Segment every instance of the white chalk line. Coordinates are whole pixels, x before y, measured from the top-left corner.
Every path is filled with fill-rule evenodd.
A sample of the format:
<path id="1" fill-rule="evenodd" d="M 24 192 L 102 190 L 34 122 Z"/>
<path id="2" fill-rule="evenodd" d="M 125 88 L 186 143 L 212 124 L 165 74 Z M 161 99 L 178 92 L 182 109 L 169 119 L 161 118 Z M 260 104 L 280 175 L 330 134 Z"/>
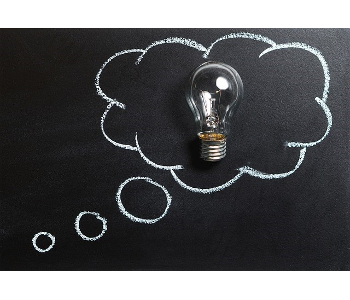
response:
<path id="1" fill-rule="evenodd" d="M 80 212 L 75 221 L 75 229 L 78 235 L 83 239 L 87 241 L 95 241 L 100 238 L 104 235 L 107 229 L 107 221 L 105 218 L 101 217 L 99 213 L 95 212 L 85 211 L 81 212 Z M 83 234 L 80 229 L 80 220 L 83 215 L 87 215 L 86 214 L 94 215 L 96 218 L 102 222 L 103 226 L 102 230 L 100 234 L 94 237 L 89 237 Z"/>
<path id="2" fill-rule="evenodd" d="M 123 215 L 124 215 L 131 220 L 135 222 L 148 224 L 152 224 L 157 222 L 161 219 L 166 215 L 171 204 L 172 198 L 165 187 L 154 181 L 151 178 L 147 177 L 131 177 L 123 182 L 119 187 L 116 195 L 116 199 L 119 209 Z M 136 180 L 143 180 L 149 183 L 162 189 L 166 196 L 167 204 L 167 205 L 163 213 L 160 217 L 152 219 L 139 218 L 129 213 L 125 208 L 122 202 L 121 197 L 121 193 L 126 184 L 130 182 Z"/>
<path id="3" fill-rule="evenodd" d="M 138 150 L 137 147 L 136 147 L 129 145 L 118 143 L 111 139 L 105 132 L 104 127 L 104 123 L 107 115 L 111 108 L 115 105 L 117 104 L 113 103 L 109 103 L 101 118 L 101 121 L 100 126 L 103 134 L 106 139 L 115 146 L 118 147 L 128 150 L 136 151 Z"/>
<path id="4" fill-rule="evenodd" d="M 200 44 L 193 40 L 180 37 L 170 37 L 165 39 L 156 41 L 151 44 L 144 49 L 144 51 L 139 57 L 135 63 L 135 64 L 139 64 L 143 58 L 146 53 L 152 48 L 159 45 L 164 44 L 182 44 L 189 47 L 197 49 L 199 51 L 206 51 L 207 49 L 201 44 Z"/>
<path id="5" fill-rule="evenodd" d="M 292 42 L 294 43 L 276 44 L 271 47 L 264 50 L 259 56 L 259 58 L 266 54 L 266 53 L 279 49 L 293 48 L 297 48 L 302 49 L 311 53 L 315 55 L 319 60 L 322 66 L 325 80 L 322 101 L 326 102 L 328 97 L 329 89 L 330 77 L 329 68 L 327 63 L 324 57 L 321 52 L 317 49 L 306 44 L 298 42 Z"/>
<path id="6" fill-rule="evenodd" d="M 316 102 L 321 106 L 326 116 L 328 124 L 327 123 L 327 128 L 323 136 L 318 140 L 314 142 L 302 143 L 304 142 L 285 142 L 286 146 L 291 147 L 311 147 L 316 145 L 325 139 L 325 138 L 329 133 L 332 126 L 332 115 L 330 110 L 326 103 L 328 97 L 330 81 L 330 77 L 329 68 L 327 63 L 324 57 L 321 52 L 317 49 L 306 44 L 298 42 L 293 43 L 277 44 L 271 47 L 264 50 L 259 56 L 259 58 L 268 53 L 272 51 L 280 49 L 295 48 L 304 50 L 309 52 L 315 55 L 319 60 L 323 69 L 324 77 L 325 80 L 324 85 L 323 96 L 321 100 L 319 97 L 315 97 Z"/>
<path id="7" fill-rule="evenodd" d="M 214 45 L 223 40 L 243 38 L 244 39 L 250 39 L 263 42 L 273 46 L 263 51 L 259 56 L 259 58 L 267 53 L 277 49 L 294 48 L 299 48 L 308 51 L 317 56 L 322 65 L 325 79 L 322 101 L 318 96 L 315 100 L 323 109 L 326 115 L 328 123 L 327 130 L 322 138 L 315 142 L 304 143 L 298 142 L 286 142 L 287 147 L 302 147 L 299 159 L 294 169 L 286 173 L 274 174 L 265 173 L 246 166 L 240 168 L 241 172 L 226 183 L 217 187 L 205 189 L 190 187 L 179 179 L 173 169 L 183 169 L 182 165 L 170 166 L 163 166 L 155 163 L 148 159 L 142 152 L 137 139 L 137 133 L 135 137 L 137 147 L 116 143 L 106 136 L 102 126 L 103 133 L 108 141 L 119 147 L 130 150 L 138 151 L 142 159 L 148 164 L 159 169 L 169 170 L 176 182 L 185 188 L 193 192 L 204 193 L 210 193 L 219 191 L 229 186 L 239 179 L 244 174 L 246 174 L 263 179 L 274 179 L 287 177 L 296 171 L 300 166 L 304 159 L 306 151 L 306 147 L 311 147 L 321 142 L 328 134 L 332 125 L 332 116 L 328 107 L 325 103 L 328 96 L 330 78 L 328 65 L 321 52 L 317 49 L 302 43 L 294 43 L 278 44 L 267 37 L 258 34 L 254 34 L 245 32 L 239 33 L 232 33 L 219 38 L 207 49 L 202 45 L 192 40 L 180 38 L 170 38 L 154 42 L 148 46 L 145 50 L 137 49 L 126 50 L 119 52 L 106 61 L 103 67 L 97 77 L 99 79 L 102 70 L 112 59 L 118 55 L 134 52 L 142 52 L 135 64 L 139 64 L 148 50 L 155 46 L 167 43 L 179 43 L 196 49 L 200 51 L 205 51 L 202 57 L 207 58 Z M 115 99 L 105 98 L 99 93 L 105 99 L 110 102 L 115 101 Z M 103 121 L 109 109 L 107 108 L 104 115 Z M 117 106 L 125 108 L 124 104 Z"/>
<path id="8" fill-rule="evenodd" d="M 153 162 L 145 156 L 143 152 L 142 152 L 138 142 L 137 133 L 135 135 L 135 141 L 137 149 L 137 150 L 142 158 L 144 159 L 146 163 L 154 167 L 155 168 L 166 170 L 181 169 L 183 169 L 183 166 L 181 165 L 167 166 L 159 165 Z"/>
<path id="9" fill-rule="evenodd" d="M 112 56 L 106 60 L 98 72 L 95 79 L 95 86 L 97 90 L 97 94 L 107 101 L 116 105 L 123 109 L 125 109 L 125 104 L 122 103 L 118 101 L 107 96 L 102 90 L 100 86 L 100 77 L 102 73 L 102 72 L 107 65 L 109 63 L 115 58 L 122 55 L 130 53 L 138 53 L 138 52 L 142 53 L 145 51 L 141 49 L 130 49 L 128 50 L 124 50 L 116 53 Z"/>
<path id="10" fill-rule="evenodd" d="M 37 251 L 42 253 L 47 252 L 51 250 L 55 244 L 55 235 L 54 237 L 51 233 L 45 232 L 40 232 L 36 234 L 35 234 L 32 240 L 32 243 L 34 247 Z M 36 243 L 38 237 L 40 236 L 43 235 L 48 236 L 51 240 L 51 245 L 50 245 L 45 249 L 43 249 L 37 246 Z"/>
<path id="11" fill-rule="evenodd" d="M 294 168 L 290 171 L 284 173 L 270 174 L 259 171 L 250 167 L 246 166 L 239 168 L 239 173 L 233 178 L 227 182 L 219 186 L 211 188 L 200 188 L 192 187 L 186 184 L 181 180 L 179 178 L 173 170 L 171 170 L 171 174 L 177 183 L 184 188 L 192 192 L 207 194 L 217 192 L 222 190 L 228 187 L 237 181 L 243 174 L 247 174 L 251 176 L 260 178 L 261 179 L 280 179 L 289 176 L 295 172 L 300 166 L 305 158 L 306 148 L 301 149 L 298 161 Z"/>
<path id="12" fill-rule="evenodd" d="M 239 168 L 239 169 L 242 173 L 247 174 L 251 176 L 260 178 L 261 179 L 279 179 L 284 178 L 291 175 L 292 174 L 299 168 L 305 158 L 306 148 L 302 148 L 300 151 L 299 158 L 297 163 L 293 169 L 291 171 L 283 173 L 271 174 L 259 171 L 250 167 L 246 166 Z"/>
<path id="13" fill-rule="evenodd" d="M 332 126 L 332 115 L 329 108 L 328 107 L 325 102 L 320 99 L 321 98 L 316 97 L 315 99 L 317 103 L 321 106 L 326 116 L 328 124 L 327 123 L 327 128 L 323 136 L 318 140 L 314 142 L 305 143 L 299 142 L 288 142 L 287 141 L 286 146 L 291 147 L 311 147 L 316 145 L 324 140 L 329 133 Z"/>
<path id="14" fill-rule="evenodd" d="M 211 50 L 215 44 L 223 40 L 232 39 L 239 39 L 237 38 L 246 39 L 250 39 L 263 42 L 269 44 L 273 46 L 277 44 L 276 43 L 267 37 L 258 34 L 254 34 L 246 32 L 241 32 L 239 33 L 233 33 L 223 36 L 219 38 L 210 45 L 210 46 L 203 55 L 204 58 L 208 58 L 208 56 Z"/>
<path id="15" fill-rule="evenodd" d="M 116 57 L 126 54 L 138 52 L 141 52 L 142 54 L 138 59 L 135 64 L 138 64 L 142 59 L 144 54 L 146 54 L 148 50 L 155 46 L 167 43 L 177 43 L 185 45 L 196 49 L 200 51 L 204 51 L 207 49 L 202 45 L 195 41 L 188 39 L 176 37 L 172 37 L 154 42 L 148 46 L 145 50 L 141 49 L 136 49 L 124 50 L 116 53 L 107 60 L 102 66 L 98 72 L 95 79 L 95 84 L 98 94 L 104 99 L 111 103 L 109 103 L 101 118 L 101 122 L 100 126 L 103 134 L 106 139 L 115 146 L 122 148 L 127 150 L 138 151 L 141 157 L 149 164 L 156 168 L 167 170 L 174 169 L 182 169 L 183 167 L 179 165 L 173 166 L 163 166 L 155 163 L 148 159 L 142 152 L 139 146 L 136 147 L 129 145 L 119 143 L 111 139 L 106 133 L 104 129 L 104 123 L 107 115 L 113 105 L 115 105 L 125 110 L 125 104 L 118 101 L 107 96 L 102 90 L 100 86 L 100 79 L 102 72 L 108 63 L 112 61 Z"/>
<path id="16" fill-rule="evenodd" d="M 171 173 L 175 181 L 182 187 L 192 192 L 200 193 L 204 194 L 208 194 L 220 191 L 230 186 L 231 185 L 240 178 L 243 174 L 243 172 L 239 172 L 235 177 L 223 184 L 222 185 L 211 188 L 200 188 L 192 187 L 188 185 L 181 180 L 179 178 L 174 171 L 175 170 L 170 170 Z"/>

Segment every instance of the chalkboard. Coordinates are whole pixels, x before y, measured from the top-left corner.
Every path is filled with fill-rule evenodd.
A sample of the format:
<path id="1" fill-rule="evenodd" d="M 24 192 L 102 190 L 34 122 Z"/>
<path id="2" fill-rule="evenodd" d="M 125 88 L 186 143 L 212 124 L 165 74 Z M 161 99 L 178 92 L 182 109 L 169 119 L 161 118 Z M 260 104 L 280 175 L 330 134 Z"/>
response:
<path id="1" fill-rule="evenodd" d="M 350 113 L 349 97 L 350 69 L 350 29 L 229 29 L 1 29 L 1 257 L 0 270 L 350 270 L 350 265 Z M 244 97 L 234 117 L 230 135 L 227 140 L 227 155 L 219 162 L 206 162 L 201 159 L 194 118 L 185 99 L 185 91 L 191 71 L 206 61 L 218 61 L 232 66 L 241 76 L 244 87 Z"/>

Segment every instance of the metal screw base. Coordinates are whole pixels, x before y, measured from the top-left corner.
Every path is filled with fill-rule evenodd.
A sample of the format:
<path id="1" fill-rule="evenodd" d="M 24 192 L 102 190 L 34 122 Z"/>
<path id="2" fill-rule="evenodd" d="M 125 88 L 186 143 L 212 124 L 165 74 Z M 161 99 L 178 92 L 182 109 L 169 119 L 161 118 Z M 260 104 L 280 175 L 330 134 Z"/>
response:
<path id="1" fill-rule="evenodd" d="M 212 161 L 210 162 L 218 161 L 225 157 L 226 155 L 226 139 L 218 141 L 204 140 L 202 138 L 201 143 L 201 158 L 205 160 L 206 161 Z"/>

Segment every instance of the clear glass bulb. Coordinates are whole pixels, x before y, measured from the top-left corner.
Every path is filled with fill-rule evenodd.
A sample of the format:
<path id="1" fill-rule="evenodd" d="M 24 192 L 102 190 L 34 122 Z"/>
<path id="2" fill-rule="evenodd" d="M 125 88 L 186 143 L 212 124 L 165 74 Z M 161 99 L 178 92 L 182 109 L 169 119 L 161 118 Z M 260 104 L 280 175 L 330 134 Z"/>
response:
<path id="1" fill-rule="evenodd" d="M 195 69 L 191 74 L 188 87 L 186 91 L 186 97 L 189 105 L 194 115 L 198 135 L 202 142 L 201 149 L 201 157 L 207 161 L 217 161 L 223 158 L 226 154 L 226 140 L 230 130 L 230 123 L 238 105 L 243 96 L 243 84 L 239 75 L 235 69 L 228 65 L 220 62 L 206 62 Z"/>

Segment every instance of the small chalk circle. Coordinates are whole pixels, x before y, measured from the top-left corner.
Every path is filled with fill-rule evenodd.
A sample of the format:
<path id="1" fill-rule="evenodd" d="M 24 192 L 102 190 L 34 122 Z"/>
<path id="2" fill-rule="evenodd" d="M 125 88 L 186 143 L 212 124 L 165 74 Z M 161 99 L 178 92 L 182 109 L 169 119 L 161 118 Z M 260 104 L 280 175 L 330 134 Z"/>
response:
<path id="1" fill-rule="evenodd" d="M 35 234 L 32 240 L 33 245 L 34 247 L 37 251 L 42 253 L 47 252 L 51 250 L 55 244 L 55 237 L 51 234 L 47 232 L 40 232 L 36 234 Z M 39 236 L 42 236 L 40 235 L 44 235 L 50 238 L 51 240 L 51 245 L 50 245 L 45 249 L 43 249 L 37 246 L 36 242 Z"/>

